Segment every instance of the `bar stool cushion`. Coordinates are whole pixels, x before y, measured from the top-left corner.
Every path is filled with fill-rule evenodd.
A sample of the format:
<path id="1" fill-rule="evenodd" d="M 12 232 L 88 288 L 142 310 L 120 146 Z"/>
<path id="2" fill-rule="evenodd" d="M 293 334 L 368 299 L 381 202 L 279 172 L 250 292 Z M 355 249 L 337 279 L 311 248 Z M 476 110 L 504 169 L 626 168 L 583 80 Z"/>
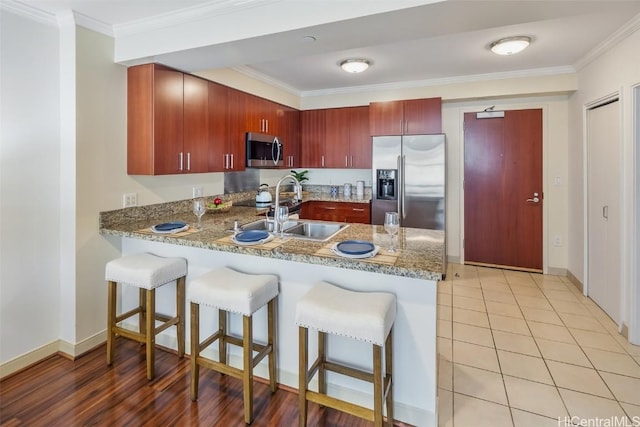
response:
<path id="1" fill-rule="evenodd" d="M 296 307 L 296 324 L 302 327 L 309 328 L 332 334 L 344 336 L 382 346 L 393 324 L 396 314 L 396 299 L 393 294 L 380 292 L 359 292 L 346 290 L 325 282 L 319 282 L 300 299 Z"/>
<path id="2" fill-rule="evenodd" d="M 208 272 L 193 280 L 188 289 L 188 298 L 190 302 L 209 306 L 226 311 L 249 316 L 278 295 L 278 277 L 274 275 L 240 273 L 225 266 Z"/>
<path id="3" fill-rule="evenodd" d="M 166 258 L 147 253 L 141 253 L 122 257 L 111 261 L 106 264 L 105 275 L 107 281 L 123 283 L 146 289 L 153 289 L 184 276 L 187 274 L 187 263 L 185 259 L 181 258 Z"/>

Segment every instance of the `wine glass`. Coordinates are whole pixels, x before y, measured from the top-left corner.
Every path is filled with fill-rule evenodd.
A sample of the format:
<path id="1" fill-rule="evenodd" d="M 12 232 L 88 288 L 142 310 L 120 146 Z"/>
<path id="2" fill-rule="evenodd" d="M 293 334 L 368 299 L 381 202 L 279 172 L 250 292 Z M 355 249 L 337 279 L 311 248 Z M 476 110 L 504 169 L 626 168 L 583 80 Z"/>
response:
<path id="1" fill-rule="evenodd" d="M 276 206 L 275 218 L 279 225 L 281 235 L 280 239 L 284 241 L 284 224 L 288 221 L 289 217 L 289 208 L 286 206 Z"/>
<path id="2" fill-rule="evenodd" d="M 199 230 L 203 229 L 202 228 L 201 218 L 204 214 L 206 210 L 205 206 L 205 202 L 204 199 L 195 199 L 193 203 L 193 211 L 196 216 L 197 216 L 198 220 L 198 222 L 196 228 Z"/>
<path id="3" fill-rule="evenodd" d="M 386 232 L 390 234 L 391 238 L 391 245 L 388 251 L 392 253 L 396 252 L 395 245 L 395 238 L 399 231 L 399 217 L 397 212 L 386 212 L 385 215 L 384 228 Z"/>

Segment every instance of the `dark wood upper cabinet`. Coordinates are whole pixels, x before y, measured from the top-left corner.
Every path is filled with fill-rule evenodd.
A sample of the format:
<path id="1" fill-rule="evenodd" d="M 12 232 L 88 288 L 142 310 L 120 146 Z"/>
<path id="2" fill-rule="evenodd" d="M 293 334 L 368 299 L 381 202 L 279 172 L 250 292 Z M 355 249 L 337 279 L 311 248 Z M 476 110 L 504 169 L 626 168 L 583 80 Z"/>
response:
<path id="1" fill-rule="evenodd" d="M 246 134 L 247 130 L 246 125 L 246 106 L 252 96 L 244 92 L 232 88 L 228 88 L 228 141 L 227 154 L 225 160 L 225 171 L 238 171 L 245 170 L 246 166 Z"/>
<path id="2" fill-rule="evenodd" d="M 289 169 L 299 167 L 301 163 L 300 152 L 301 131 L 300 128 L 300 111 L 290 107 L 281 107 L 282 117 L 278 119 L 280 131 L 278 135 L 280 136 L 283 147 L 283 169 Z"/>
<path id="3" fill-rule="evenodd" d="M 301 143 L 300 147 L 301 155 L 301 167 L 317 168 L 324 167 L 325 119 L 325 110 L 306 110 L 300 112 L 301 134 Z"/>
<path id="4" fill-rule="evenodd" d="M 327 159 L 327 167 L 338 168 L 371 168 L 371 138 L 369 134 L 369 106 L 350 107 L 331 109 L 326 110 L 326 134 L 325 155 Z"/>
<path id="5" fill-rule="evenodd" d="M 204 173 L 209 171 L 209 150 L 211 146 L 210 142 L 209 131 L 209 82 L 204 79 L 190 75 L 184 74 L 183 133 L 184 171 L 190 173 Z"/>
<path id="6" fill-rule="evenodd" d="M 245 136 L 247 132 L 258 132 L 278 136 L 283 144 L 282 169 L 302 167 L 315 168 L 371 168 L 371 136 L 382 135 L 425 134 L 441 133 L 441 98 L 436 98 L 372 103 L 368 106 L 301 111 L 158 64 L 145 64 L 128 68 L 127 107 L 127 173 L 134 175 L 155 175 L 233 171 L 245 170 L 246 164 L 246 149 Z"/>
<path id="7" fill-rule="evenodd" d="M 369 128 L 369 106 L 351 108 L 350 133 L 350 149 L 349 168 L 370 169 L 372 166 L 372 141 Z"/>
<path id="8" fill-rule="evenodd" d="M 212 82 L 208 82 L 208 87 L 209 107 L 208 111 L 209 117 L 209 146 L 210 144 L 208 167 L 210 172 L 218 172 L 225 171 L 229 164 L 230 143 L 229 134 L 229 87 Z"/>
<path id="9" fill-rule="evenodd" d="M 331 168 L 349 168 L 349 153 L 350 121 L 351 117 L 349 108 L 325 109 L 325 142 L 323 151 L 324 157 L 324 167 Z"/>
<path id="10" fill-rule="evenodd" d="M 128 68 L 127 117 L 127 174 L 153 175 L 176 174 L 194 172 L 206 172 L 208 159 L 207 118 L 208 97 L 206 90 L 206 81 L 157 64 L 147 64 Z"/>
<path id="11" fill-rule="evenodd" d="M 369 109 L 370 125 L 370 136 L 391 135 L 403 135 L 434 134 L 442 132 L 441 98 L 429 98 L 412 100 L 381 102 L 372 102 Z"/>

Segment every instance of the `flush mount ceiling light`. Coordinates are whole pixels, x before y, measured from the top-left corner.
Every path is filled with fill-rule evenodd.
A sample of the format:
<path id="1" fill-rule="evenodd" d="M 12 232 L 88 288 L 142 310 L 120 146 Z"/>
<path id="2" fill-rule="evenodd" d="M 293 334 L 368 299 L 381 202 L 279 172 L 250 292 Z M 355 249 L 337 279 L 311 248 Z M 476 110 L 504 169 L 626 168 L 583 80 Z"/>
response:
<path id="1" fill-rule="evenodd" d="M 516 54 L 528 47 L 531 42 L 531 38 L 526 36 L 517 36 L 515 37 L 511 37 L 505 38 L 492 42 L 490 46 L 491 51 L 499 55 L 511 55 Z"/>
<path id="2" fill-rule="evenodd" d="M 362 59 L 348 59 L 340 62 L 340 67 L 347 72 L 352 73 L 359 73 L 365 71 L 369 67 L 370 63 L 368 60 Z"/>

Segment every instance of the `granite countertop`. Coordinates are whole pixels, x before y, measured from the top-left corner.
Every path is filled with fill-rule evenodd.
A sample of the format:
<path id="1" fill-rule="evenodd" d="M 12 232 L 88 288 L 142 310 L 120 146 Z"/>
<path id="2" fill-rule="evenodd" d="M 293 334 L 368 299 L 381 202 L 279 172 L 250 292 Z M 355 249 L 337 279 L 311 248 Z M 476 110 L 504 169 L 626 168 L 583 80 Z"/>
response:
<path id="1" fill-rule="evenodd" d="M 304 239 L 289 238 L 282 242 L 279 237 L 266 244 L 253 246 L 241 246 L 230 241 L 235 220 L 241 225 L 263 218 L 264 209 L 249 207 L 234 206 L 226 213 L 206 213 L 202 219 L 203 229 L 196 231 L 193 227 L 187 232 L 175 234 L 154 234 L 148 230 L 154 224 L 172 221 L 184 221 L 191 225 L 198 222 L 191 210 L 191 200 L 180 201 L 104 212 L 100 212 L 100 234 L 140 239 L 235 253 L 301 262 L 429 280 L 440 280 L 442 273 L 444 246 L 444 231 L 401 228 L 397 242 L 398 254 L 390 254 L 386 251 L 391 241 L 381 225 L 351 224 L 328 241 L 322 242 Z M 364 260 L 343 258 L 333 255 L 328 248 L 334 243 L 350 239 L 369 241 L 381 247 L 378 256 Z M 355 202 L 350 198 L 327 198 L 322 195 L 306 195 L 302 201 L 317 200 Z M 369 203 L 369 199 L 356 199 L 363 203 Z"/>

